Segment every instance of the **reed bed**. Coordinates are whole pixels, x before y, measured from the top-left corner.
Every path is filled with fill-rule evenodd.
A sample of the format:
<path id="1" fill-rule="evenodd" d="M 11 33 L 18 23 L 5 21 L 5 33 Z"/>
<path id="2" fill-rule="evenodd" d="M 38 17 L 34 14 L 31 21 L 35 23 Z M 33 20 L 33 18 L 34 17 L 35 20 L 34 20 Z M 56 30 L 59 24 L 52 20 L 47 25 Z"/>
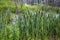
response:
<path id="1" fill-rule="evenodd" d="M 17 9 L 12 7 L 11 9 L 11 7 L 7 8 L 4 7 L 4 8 L 1 7 L 0 11 L 1 9 L 0 14 L 0 40 L 60 40 L 60 15 L 59 8 L 54 8 L 53 6 L 53 8 L 49 6 L 48 6 L 46 10 L 46 6 L 40 6 L 36 5 L 37 7 L 36 8 L 32 7 L 34 8 L 30 7 L 26 7 L 22 6 L 21 10 L 20 8 L 19 11 L 17 13 L 19 14 L 16 14 L 16 13 L 15 9 Z M 59 10 L 58 10 L 56 9 L 59 9 Z"/>

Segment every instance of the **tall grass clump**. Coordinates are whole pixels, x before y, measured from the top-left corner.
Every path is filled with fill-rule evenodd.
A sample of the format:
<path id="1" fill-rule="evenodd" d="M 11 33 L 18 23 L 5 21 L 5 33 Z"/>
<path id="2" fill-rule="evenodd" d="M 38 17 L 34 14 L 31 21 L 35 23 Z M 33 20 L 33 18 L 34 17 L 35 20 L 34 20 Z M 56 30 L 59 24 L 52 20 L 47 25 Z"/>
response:
<path id="1" fill-rule="evenodd" d="M 16 11 L 16 7 L 14 3 L 13 4 L 8 6 L 8 3 L 7 6 L 0 5 L 0 40 L 60 40 L 60 8 L 56 7 L 48 6 L 40 4 L 41 5 L 35 5 L 31 6 L 31 5 L 28 7 L 27 7 L 24 5 L 19 5 L 17 8 L 17 13 Z M 13 7 L 13 5 L 14 5 L 14 6 Z M 1 8 L 1 6 L 2 6 L 2 7 Z"/>

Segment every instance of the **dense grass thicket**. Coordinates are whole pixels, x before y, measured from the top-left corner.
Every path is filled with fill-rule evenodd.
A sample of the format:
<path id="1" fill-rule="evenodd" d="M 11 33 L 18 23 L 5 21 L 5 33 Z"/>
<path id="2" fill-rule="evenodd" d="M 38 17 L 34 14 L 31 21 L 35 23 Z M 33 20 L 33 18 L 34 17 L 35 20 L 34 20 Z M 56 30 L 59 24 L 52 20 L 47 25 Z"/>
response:
<path id="1" fill-rule="evenodd" d="M 0 40 L 60 40 L 60 8 L 56 7 L 49 6 L 41 4 L 37 5 L 36 5 L 30 6 L 32 5 L 28 6 L 23 5 L 25 4 L 21 5 L 20 4 L 16 5 L 18 6 L 18 10 L 16 14 L 16 8 L 15 4 L 11 2 L 10 4 L 8 3 L 7 5 L 6 3 L 0 4 Z"/>

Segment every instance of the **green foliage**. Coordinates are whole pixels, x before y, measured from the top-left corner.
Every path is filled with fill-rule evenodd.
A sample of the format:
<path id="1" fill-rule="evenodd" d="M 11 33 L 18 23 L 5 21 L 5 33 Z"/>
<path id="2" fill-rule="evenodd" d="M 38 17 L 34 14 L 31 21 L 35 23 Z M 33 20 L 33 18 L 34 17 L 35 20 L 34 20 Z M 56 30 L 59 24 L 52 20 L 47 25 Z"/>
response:
<path id="1" fill-rule="evenodd" d="M 14 3 L 12 4 L 8 5 L 10 4 L 6 4 L 0 5 L 0 40 L 49 40 L 55 38 L 53 36 L 57 36 L 58 38 L 55 39 L 59 40 L 58 39 L 60 40 L 59 38 L 60 38 L 60 13 L 59 10 L 60 12 L 60 8 L 56 7 L 53 7 L 45 5 L 41 5 L 41 4 L 39 5 L 35 5 L 31 6 L 31 5 L 27 7 L 24 5 L 20 5 L 19 3 L 18 8 L 18 14 L 16 14 L 16 7 Z M 18 17 L 17 19 L 15 18 Z M 10 8 L 10 9 L 9 10 L 9 8 Z M 17 15 L 17 16 L 16 17 L 16 15 Z M 51 38 L 50 39 L 50 37 L 51 37 Z"/>

